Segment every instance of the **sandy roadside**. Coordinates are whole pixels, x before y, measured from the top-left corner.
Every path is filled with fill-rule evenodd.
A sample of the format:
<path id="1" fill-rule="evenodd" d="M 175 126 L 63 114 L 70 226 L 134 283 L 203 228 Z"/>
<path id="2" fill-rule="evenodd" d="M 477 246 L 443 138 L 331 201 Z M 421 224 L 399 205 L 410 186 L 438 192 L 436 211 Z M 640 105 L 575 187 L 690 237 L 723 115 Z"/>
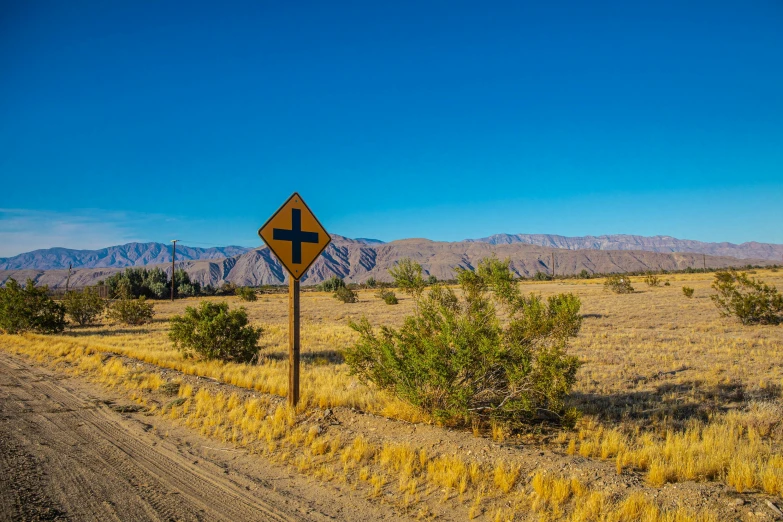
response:
<path id="1" fill-rule="evenodd" d="M 123 520 L 203 520 L 252 521 L 391 520 L 393 516 L 337 487 L 327 487 L 288 472 L 285 468 L 271 465 L 256 457 L 250 468 L 241 451 L 205 438 L 160 418 L 127 411 L 132 403 L 80 379 L 63 377 L 0 351 L 0 520 Z"/>

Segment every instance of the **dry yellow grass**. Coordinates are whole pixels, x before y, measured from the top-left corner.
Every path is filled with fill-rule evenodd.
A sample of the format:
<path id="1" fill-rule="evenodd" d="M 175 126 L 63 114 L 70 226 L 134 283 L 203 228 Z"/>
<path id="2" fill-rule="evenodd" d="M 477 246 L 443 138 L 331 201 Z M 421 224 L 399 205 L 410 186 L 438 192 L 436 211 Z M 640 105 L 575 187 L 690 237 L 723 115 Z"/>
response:
<path id="1" fill-rule="evenodd" d="M 575 434 L 561 434 L 552 444 L 567 453 L 614 461 L 618 474 L 630 469 L 643 471 L 650 486 L 685 480 L 721 480 L 739 491 L 755 489 L 783 496 L 783 459 L 780 390 L 783 386 L 783 368 L 779 363 L 783 347 L 783 328 L 771 326 L 746 327 L 719 316 L 708 297 L 711 275 L 670 275 L 671 287 L 648 288 L 638 277 L 636 294 L 616 295 L 605 292 L 599 280 L 529 284 L 529 290 L 547 295 L 569 291 L 581 296 L 586 321 L 572 348 L 584 361 L 572 402 L 586 413 Z M 518 478 L 508 479 L 514 463 L 499 463 L 493 468 L 442 456 L 431 460 L 423 450 L 401 446 L 373 447 L 360 437 L 345 444 L 295 426 L 295 413 L 280 407 L 271 412 L 263 399 L 248 405 L 231 396 L 210 395 L 183 385 L 179 396 L 186 401 L 165 411 L 169 417 L 179 419 L 207 435 L 239 444 L 263 443 L 259 451 L 325 479 L 369 483 L 370 495 L 393 489 L 405 495 L 405 504 L 416 504 L 415 497 L 430 487 L 445 488 L 448 496 L 472 496 L 471 518 L 482 511 L 482 501 L 491 491 L 520 496 Z M 155 390 L 164 383 L 158 376 L 131 371 L 113 358 L 104 364 L 105 354 L 116 353 L 189 374 L 209 377 L 238 386 L 278 395 L 285 394 L 287 338 L 286 295 L 264 295 L 256 303 L 239 303 L 234 297 L 226 298 L 234 306 L 245 305 L 254 324 L 264 327 L 261 362 L 252 366 L 183 359 L 167 339 L 167 318 L 198 301 L 157 302 L 157 320 L 149 326 L 131 328 L 110 326 L 76 329 L 57 336 L 5 336 L 4 343 L 9 349 L 45 360 L 62 359 L 110 386 L 121 385 L 131 391 Z M 355 381 L 342 361 L 341 351 L 355 339 L 346 322 L 366 314 L 374 324 L 399 325 L 412 308 L 409 298 L 389 307 L 364 290 L 359 305 L 340 304 L 325 293 L 307 292 L 302 297 L 303 324 L 302 408 L 347 406 L 413 422 L 427 421 L 426 417 L 404 403 Z M 617 505 L 561 476 L 564 485 L 525 493 L 528 505 L 554 517 L 564 502 L 572 520 L 612 519 L 607 513 L 632 513 L 644 518 L 678 520 L 686 515 L 663 511 L 636 498 Z M 758 276 L 783 289 L 781 275 L 760 270 Z M 684 298 L 680 288 L 684 282 L 697 290 L 693 299 Z M 305 449 L 296 463 L 290 458 L 293 447 Z M 508 435 L 495 429 L 491 435 L 500 441 Z M 332 469 L 323 466 L 330 462 L 338 464 Z"/>

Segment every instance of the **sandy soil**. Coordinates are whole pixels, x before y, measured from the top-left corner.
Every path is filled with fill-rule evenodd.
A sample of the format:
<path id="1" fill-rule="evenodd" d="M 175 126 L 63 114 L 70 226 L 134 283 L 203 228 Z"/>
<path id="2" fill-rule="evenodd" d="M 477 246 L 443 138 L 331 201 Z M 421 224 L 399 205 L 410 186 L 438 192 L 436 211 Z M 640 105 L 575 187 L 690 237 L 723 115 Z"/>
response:
<path id="1" fill-rule="evenodd" d="M 378 509 L 366 500 L 342 493 L 338 487 L 327 488 L 256 458 L 255 466 L 249 466 L 235 449 L 201 437 L 158 418 L 135 413 L 132 403 L 112 395 L 104 389 L 81 380 L 59 376 L 39 367 L 34 367 L 4 353 L 0 353 L 0 521 L 37 520 L 211 520 L 241 521 L 340 520 L 390 520 L 393 516 Z"/>

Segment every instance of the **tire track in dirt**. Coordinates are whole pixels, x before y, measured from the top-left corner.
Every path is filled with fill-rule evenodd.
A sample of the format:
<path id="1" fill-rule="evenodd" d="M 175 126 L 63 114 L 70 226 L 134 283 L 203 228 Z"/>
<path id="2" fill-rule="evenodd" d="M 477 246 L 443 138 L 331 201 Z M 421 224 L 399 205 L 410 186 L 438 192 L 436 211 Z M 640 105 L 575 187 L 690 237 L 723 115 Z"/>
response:
<path id="1" fill-rule="evenodd" d="M 195 463 L 172 444 L 158 442 L 139 425 L 127 421 L 106 406 L 83 400 L 41 373 L 4 354 L 0 354 L 0 400 L 2 415 L 0 423 L 0 514 L 0 520 L 169 520 L 286 521 L 309 519 L 300 512 L 288 513 L 260 499 L 228 478 Z M 40 509 L 30 509 L 31 499 L 39 499 Z M 296 505 L 286 507 L 294 511 Z"/>

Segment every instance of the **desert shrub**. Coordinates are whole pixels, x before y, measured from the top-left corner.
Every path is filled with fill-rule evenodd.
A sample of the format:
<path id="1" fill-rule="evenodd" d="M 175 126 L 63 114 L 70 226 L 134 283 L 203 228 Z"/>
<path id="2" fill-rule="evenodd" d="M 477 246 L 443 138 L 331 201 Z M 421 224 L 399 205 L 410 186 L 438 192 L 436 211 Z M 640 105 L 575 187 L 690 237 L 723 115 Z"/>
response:
<path id="1" fill-rule="evenodd" d="M 400 330 L 385 326 L 376 331 L 365 317 L 349 325 L 359 334 L 359 340 L 344 353 L 352 373 L 428 412 L 442 422 L 455 424 L 492 421 L 514 426 L 537 420 L 556 418 L 569 424 L 577 418 L 573 410 L 567 411 L 564 401 L 574 382 L 579 363 L 576 357 L 567 354 L 568 340 L 577 334 L 581 326 L 580 303 L 578 296 L 563 294 L 544 299 L 534 294 L 523 296 L 514 280 L 507 261 L 490 258 L 480 261 L 476 271 L 456 269 L 462 297 L 444 285 L 434 285 L 427 294 L 418 296 L 415 314 L 406 318 Z M 507 320 L 501 321 L 496 308 L 502 307 Z"/>
<path id="2" fill-rule="evenodd" d="M 366 280 L 365 285 L 369 288 L 375 288 L 377 285 L 377 281 L 372 277 L 371 277 Z"/>
<path id="3" fill-rule="evenodd" d="M 385 289 L 381 289 L 376 295 L 388 305 L 394 305 L 398 304 L 398 299 L 393 291 Z"/>
<path id="4" fill-rule="evenodd" d="M 92 288 L 86 288 L 82 291 L 70 291 L 64 296 L 63 303 L 66 313 L 71 321 L 81 326 L 94 323 L 97 318 L 101 315 L 105 308 L 105 303 L 96 290 Z"/>
<path id="5" fill-rule="evenodd" d="M 671 286 L 670 281 L 666 280 L 664 283 L 664 286 Z"/>
<path id="6" fill-rule="evenodd" d="M 610 290 L 615 293 L 622 294 L 632 293 L 635 292 L 628 275 L 615 274 L 607 277 L 604 285 L 605 289 Z"/>
<path id="7" fill-rule="evenodd" d="M 736 316 L 744 325 L 757 324 L 777 324 L 783 321 L 783 295 L 779 294 L 777 289 L 751 277 L 744 273 L 739 273 L 733 270 L 716 272 L 712 287 L 718 293 L 710 296 L 723 316 Z"/>
<path id="8" fill-rule="evenodd" d="M 552 276 L 549 275 L 544 272 L 536 272 L 532 278 L 535 281 L 549 281 L 553 279 Z"/>
<path id="9" fill-rule="evenodd" d="M 32 279 L 28 279 L 25 286 L 20 285 L 16 280 L 9 278 L 4 288 L 0 288 L 0 330 L 10 334 L 14 334 L 29 331 L 48 334 L 61 332 L 65 327 L 65 308 L 49 297 L 47 286 L 37 287 Z"/>
<path id="10" fill-rule="evenodd" d="M 437 277 L 433 275 L 429 275 L 427 279 L 427 285 L 431 285 L 430 286 L 438 283 L 438 281 Z"/>
<path id="11" fill-rule="evenodd" d="M 581 279 L 589 279 L 593 276 L 592 275 L 587 269 L 583 269 L 579 272 L 578 277 Z"/>
<path id="12" fill-rule="evenodd" d="M 683 285 L 682 290 L 682 291 L 685 296 L 689 298 L 693 297 L 694 293 L 694 289 L 690 287 L 684 286 Z"/>
<path id="13" fill-rule="evenodd" d="M 241 300 L 245 301 L 252 302 L 257 300 L 257 295 L 254 289 L 247 287 L 240 287 L 236 289 L 236 294 Z"/>
<path id="14" fill-rule="evenodd" d="M 186 307 L 185 314 L 172 317 L 169 337 L 176 347 L 184 353 L 186 357 L 192 357 L 194 354 L 209 360 L 215 359 L 228 362 L 250 362 L 258 353 L 258 341 L 262 333 L 262 329 L 248 325 L 247 313 L 244 308 L 230 310 L 227 303 L 202 302 L 198 308 Z"/>
<path id="15" fill-rule="evenodd" d="M 339 288 L 343 288 L 346 286 L 344 280 L 336 276 L 332 276 L 332 277 L 328 279 L 323 281 L 318 287 L 321 291 L 328 292 L 336 292 Z"/>
<path id="16" fill-rule="evenodd" d="M 340 287 L 334 292 L 333 297 L 344 303 L 354 303 L 358 301 L 358 294 L 351 289 L 345 286 Z"/>
<path id="17" fill-rule="evenodd" d="M 652 273 L 648 273 L 645 277 L 644 280 L 646 284 L 650 287 L 655 287 L 660 286 L 662 282 L 660 277 L 657 275 Z"/>
<path id="18" fill-rule="evenodd" d="M 409 258 L 402 258 L 388 271 L 393 279 L 393 285 L 405 293 L 413 296 L 418 299 L 424 290 L 426 283 L 422 276 L 422 268 L 420 264 L 415 262 Z"/>
<path id="19" fill-rule="evenodd" d="M 144 296 L 133 299 L 128 293 L 123 293 L 119 299 L 107 307 L 107 316 L 113 321 L 129 325 L 140 325 L 151 321 L 154 315 L 154 304 L 147 302 Z"/>

